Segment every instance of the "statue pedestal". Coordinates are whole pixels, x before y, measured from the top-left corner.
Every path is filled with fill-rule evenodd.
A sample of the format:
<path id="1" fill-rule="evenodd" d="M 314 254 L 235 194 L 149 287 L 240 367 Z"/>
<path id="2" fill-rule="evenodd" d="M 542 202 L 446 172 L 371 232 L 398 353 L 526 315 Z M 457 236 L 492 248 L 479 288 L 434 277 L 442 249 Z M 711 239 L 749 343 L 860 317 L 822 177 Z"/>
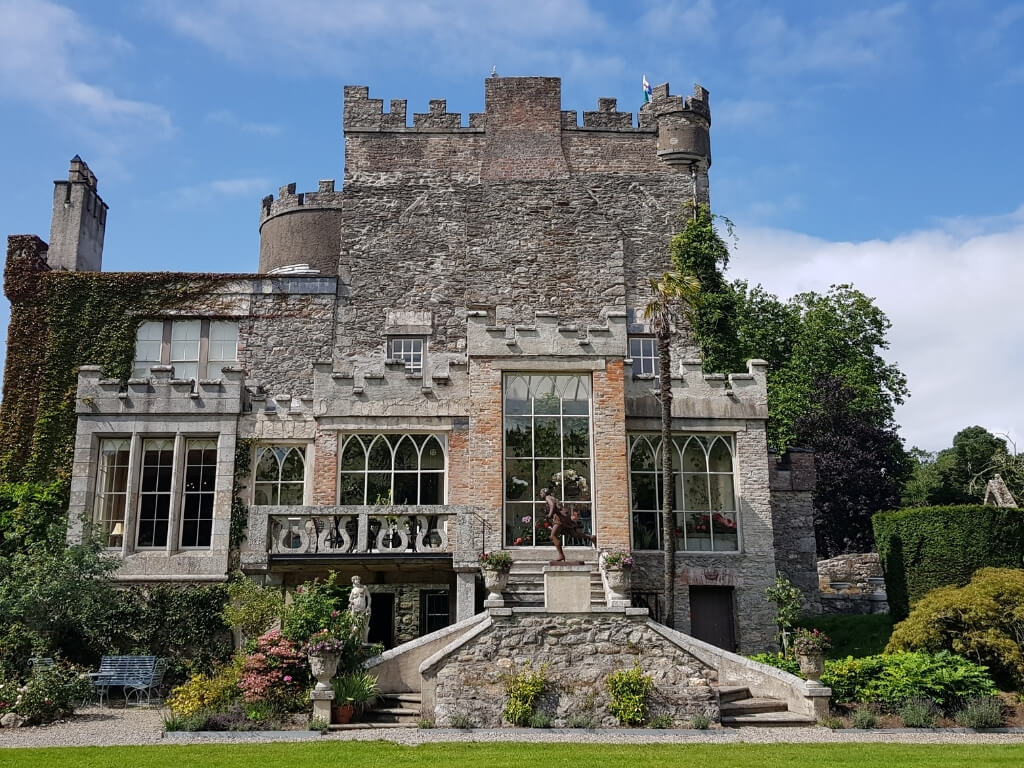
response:
<path id="1" fill-rule="evenodd" d="M 328 723 L 331 723 L 331 708 L 335 695 L 334 690 L 318 690 L 314 689 L 309 692 L 309 697 L 312 701 L 313 707 L 312 719 L 320 719 Z"/>
<path id="2" fill-rule="evenodd" d="M 578 613 L 591 611 L 591 566 L 584 564 L 563 564 L 553 565 L 549 564 L 543 568 L 545 609 L 549 612 Z"/>

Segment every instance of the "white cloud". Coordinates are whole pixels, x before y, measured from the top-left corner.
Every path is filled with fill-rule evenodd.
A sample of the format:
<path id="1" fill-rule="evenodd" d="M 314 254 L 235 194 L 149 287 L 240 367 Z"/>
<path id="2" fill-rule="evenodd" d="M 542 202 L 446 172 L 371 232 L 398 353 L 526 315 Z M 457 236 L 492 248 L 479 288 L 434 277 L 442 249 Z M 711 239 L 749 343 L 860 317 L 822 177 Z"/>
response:
<path id="1" fill-rule="evenodd" d="M 775 120 L 778 110 L 778 104 L 772 101 L 753 99 L 736 99 L 732 100 L 724 100 L 714 105 L 713 112 L 714 128 L 729 128 L 746 127 L 758 124 L 763 124 Z"/>
<path id="2" fill-rule="evenodd" d="M 669 0 L 652 3 L 639 17 L 639 27 L 651 36 L 679 38 L 683 37 L 692 40 L 716 34 L 714 23 L 716 16 L 715 8 L 711 0 Z"/>
<path id="3" fill-rule="evenodd" d="M 159 138 L 169 136 L 173 129 L 170 116 L 161 106 L 145 101 L 126 98 L 89 78 L 85 72 L 103 68 L 112 53 L 128 51 L 130 47 L 122 38 L 91 28 L 72 10 L 46 0 L 0 0 L 0 95 L 28 103 L 61 117 L 74 116 L 69 122 L 80 126 L 85 133 L 104 130 L 109 143 L 112 129 L 115 133 L 142 131 Z"/>
<path id="4" fill-rule="evenodd" d="M 789 231 L 739 227 L 739 242 L 731 267 L 732 276 L 759 282 L 783 299 L 804 290 L 824 291 L 832 284 L 848 282 L 875 299 L 893 323 L 887 359 L 896 362 L 907 376 L 912 397 L 896 411 L 906 442 L 933 450 L 948 447 L 954 434 L 963 427 L 978 423 L 994 432 L 1009 432 L 1020 444 L 1024 443 L 1024 409 L 1020 408 L 1019 384 L 1024 378 L 1024 259 L 1024 209 L 1023 205 L 1011 215 L 974 220 L 959 219 L 930 230 L 916 231 L 893 239 L 858 242 L 831 242 Z"/>
<path id="5" fill-rule="evenodd" d="M 223 198 L 255 196 L 268 191 L 270 187 L 270 181 L 263 177 L 240 177 L 240 178 L 213 180 L 194 185 L 179 187 L 174 193 L 174 197 L 177 203 L 186 206 L 217 201 Z"/>
<path id="6" fill-rule="evenodd" d="M 274 123 L 264 123 L 246 120 L 239 117 L 229 110 L 223 109 L 209 113 L 206 117 L 206 121 L 237 129 L 243 132 L 266 136 L 276 136 L 282 133 L 282 127 Z"/>

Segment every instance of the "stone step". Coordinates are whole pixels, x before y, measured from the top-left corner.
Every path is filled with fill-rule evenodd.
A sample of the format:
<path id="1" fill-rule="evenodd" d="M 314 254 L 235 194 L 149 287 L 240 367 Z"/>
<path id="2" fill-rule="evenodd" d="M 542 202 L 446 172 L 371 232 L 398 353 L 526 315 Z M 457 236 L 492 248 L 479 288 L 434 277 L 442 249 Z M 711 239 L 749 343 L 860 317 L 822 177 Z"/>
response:
<path id="1" fill-rule="evenodd" d="M 745 686 L 718 686 L 719 698 L 721 703 L 731 702 L 749 698 L 751 697 L 749 688 Z"/>
<path id="2" fill-rule="evenodd" d="M 381 700 L 395 701 L 404 703 L 421 704 L 422 698 L 420 693 L 411 691 L 405 692 L 387 692 L 378 694 L 378 698 Z"/>
<path id="3" fill-rule="evenodd" d="M 722 715 L 721 724 L 726 727 L 752 726 L 757 727 L 803 727 L 816 725 L 816 721 L 813 717 L 787 711 L 783 712 L 772 712 L 737 715 Z"/>
<path id="4" fill-rule="evenodd" d="M 727 701 L 721 704 L 722 717 L 738 715 L 788 711 L 787 703 L 779 699 L 764 697 L 753 697 L 740 700 Z"/>
<path id="5" fill-rule="evenodd" d="M 328 731 L 337 731 L 360 730 L 378 728 L 412 728 L 417 726 L 418 720 L 414 722 L 362 722 L 343 724 L 332 724 L 328 726 Z"/>
<path id="6" fill-rule="evenodd" d="M 397 707 L 376 707 L 367 711 L 366 715 L 378 716 L 382 715 L 397 716 L 419 716 L 420 712 L 419 708 Z"/>

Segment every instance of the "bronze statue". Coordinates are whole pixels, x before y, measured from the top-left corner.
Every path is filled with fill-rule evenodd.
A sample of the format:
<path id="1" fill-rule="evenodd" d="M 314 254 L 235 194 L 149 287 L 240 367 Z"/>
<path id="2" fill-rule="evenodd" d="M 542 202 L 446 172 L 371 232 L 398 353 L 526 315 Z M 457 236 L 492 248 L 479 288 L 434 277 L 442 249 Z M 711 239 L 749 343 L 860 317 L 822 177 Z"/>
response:
<path id="1" fill-rule="evenodd" d="M 551 525 L 550 532 L 551 539 L 556 549 L 558 557 L 550 563 L 565 563 L 566 559 L 563 551 L 562 536 L 567 535 L 571 537 L 588 539 L 596 548 L 597 540 L 596 535 L 589 534 L 582 528 L 578 509 L 574 508 L 567 511 L 551 493 L 547 487 L 540 490 L 540 499 L 546 503 L 547 507 L 545 518 Z"/>

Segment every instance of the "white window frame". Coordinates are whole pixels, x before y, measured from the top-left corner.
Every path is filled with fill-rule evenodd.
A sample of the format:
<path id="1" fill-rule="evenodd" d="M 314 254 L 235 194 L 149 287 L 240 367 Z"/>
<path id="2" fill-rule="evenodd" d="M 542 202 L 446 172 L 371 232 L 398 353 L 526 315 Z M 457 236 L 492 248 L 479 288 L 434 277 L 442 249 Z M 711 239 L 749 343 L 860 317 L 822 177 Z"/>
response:
<path id="1" fill-rule="evenodd" d="M 136 332 L 136 344 L 132 375 L 135 379 L 150 376 L 150 369 L 155 365 L 170 365 L 175 367 L 174 376 L 179 379 L 206 380 L 221 378 L 222 369 L 238 362 L 239 323 L 235 320 L 222 320 L 188 317 L 178 317 L 141 322 Z M 232 338 L 234 342 L 234 357 L 228 357 Z M 198 323 L 198 334 L 196 338 L 187 338 L 197 334 L 188 332 L 195 328 Z M 157 332 L 159 328 L 159 345 L 157 345 Z"/>
<path id="2" fill-rule="evenodd" d="M 142 551 L 166 550 L 175 539 L 173 535 L 176 503 L 175 502 L 175 489 L 178 481 L 177 442 L 173 436 L 147 436 L 140 442 L 139 473 L 139 488 L 135 519 L 134 541 L 135 549 Z M 144 490 L 143 484 L 145 480 L 147 444 L 158 444 L 160 443 L 170 443 L 171 459 L 169 465 L 158 462 L 156 466 L 159 483 L 159 470 L 166 466 L 170 466 L 170 477 L 167 489 L 163 490 L 158 487 L 154 490 Z M 157 517 L 147 518 L 153 522 L 153 530 L 152 543 L 146 544 L 141 543 L 143 502 L 146 497 L 160 497 L 167 496 L 167 508 L 166 529 L 162 543 L 157 543 L 155 534 L 157 523 L 164 521 Z M 159 448 L 160 453 L 166 452 L 167 448 Z"/>
<path id="3" fill-rule="evenodd" d="M 675 484 L 674 526 L 679 533 L 676 538 L 677 550 L 689 554 L 737 554 L 743 550 L 743 532 L 740 520 L 740 500 L 735 435 L 721 433 L 685 433 L 672 434 L 673 456 L 673 477 Z M 655 502 L 660 504 L 662 483 L 661 463 L 662 459 L 660 434 L 655 433 L 629 433 L 627 458 L 630 496 L 629 510 L 630 530 L 634 549 L 638 549 L 636 539 L 635 520 L 636 514 L 655 515 L 657 546 L 660 552 L 663 548 L 660 509 L 638 509 L 633 506 L 634 474 L 652 475 L 654 479 Z M 708 498 L 712 498 L 711 487 L 711 476 L 731 475 L 733 509 L 709 510 L 688 510 L 685 495 L 685 475 L 701 475 L 707 476 Z M 706 512 L 708 516 L 710 549 L 690 548 L 690 539 L 687 529 L 687 513 L 701 513 Z M 715 513 L 732 515 L 736 530 L 736 548 L 715 549 Z M 699 438 L 707 441 L 705 452 L 706 471 L 701 473 L 684 472 L 683 459 L 686 448 L 692 438 Z M 709 472 L 707 461 L 711 451 L 719 439 L 729 451 L 732 468 L 730 472 Z M 638 446 L 644 446 L 653 452 L 655 469 L 651 471 L 634 471 L 633 466 L 633 455 Z M 705 541 L 702 536 L 694 540 Z"/>
<path id="4" fill-rule="evenodd" d="M 404 362 L 406 372 L 412 374 L 421 373 L 426 352 L 426 339 L 421 336 L 389 336 L 388 341 L 388 359 Z"/>
<path id="5" fill-rule="evenodd" d="M 650 377 L 657 378 L 660 372 L 659 363 L 658 341 L 654 336 L 633 335 L 628 338 L 629 348 L 629 356 L 632 361 L 632 372 L 634 377 Z"/>
<path id="6" fill-rule="evenodd" d="M 131 469 L 131 437 L 106 437 L 99 440 L 96 479 L 92 520 L 94 533 L 102 537 L 102 545 L 105 549 L 116 550 L 123 549 L 126 531 Z M 116 481 L 117 470 L 123 468 L 124 487 L 119 489 L 110 489 L 108 480 Z M 122 452 L 126 454 L 125 464 L 116 463 L 116 459 Z M 112 455 L 115 459 L 115 463 L 106 463 L 104 455 Z M 120 516 L 111 513 L 111 505 L 119 507 Z M 112 454 L 105 453 L 105 445 L 114 449 Z M 110 542 L 115 538 L 119 539 L 116 544 Z M 110 477 L 111 472 L 115 473 L 115 478 Z"/>
<path id="7" fill-rule="evenodd" d="M 216 482 L 219 454 L 218 438 L 205 438 L 189 437 L 184 442 L 183 454 L 181 458 L 183 485 L 179 506 L 178 525 L 178 545 L 181 550 L 208 550 L 212 548 L 214 523 L 216 508 Z M 210 508 L 208 544 L 185 544 L 186 507 L 190 497 L 198 497 L 201 504 L 203 496 L 209 496 Z M 213 447 L 198 448 L 204 452 L 212 449 L 214 453 L 212 465 L 201 461 L 199 465 L 201 478 L 205 470 L 212 466 L 212 489 L 190 489 L 188 485 L 189 480 L 188 473 L 189 467 L 188 454 L 196 445 L 211 442 Z M 201 515 L 195 518 L 197 527 L 197 542 L 200 527 L 205 520 Z"/>
<path id="8" fill-rule="evenodd" d="M 344 477 L 362 474 L 363 490 L 361 505 L 377 505 L 378 497 L 370 498 L 370 474 L 390 474 L 389 497 L 382 503 L 393 504 L 396 475 L 416 475 L 417 504 L 421 504 L 422 474 L 440 475 L 439 487 L 440 499 L 436 505 L 447 505 L 447 490 L 449 471 L 447 433 L 412 430 L 397 432 L 356 432 L 339 435 L 337 498 L 340 505 L 357 503 L 344 499 L 342 494 Z M 417 469 L 395 469 L 395 458 L 399 449 L 407 441 L 417 448 Z M 382 442 L 390 451 L 390 469 L 369 469 L 369 459 L 372 449 Z M 438 444 L 442 453 L 442 469 L 423 469 L 423 453 L 431 443 L 431 437 Z M 345 451 L 353 441 L 358 441 L 363 447 L 363 469 L 345 469 Z M 422 444 L 418 446 L 412 436 L 424 436 Z"/>

